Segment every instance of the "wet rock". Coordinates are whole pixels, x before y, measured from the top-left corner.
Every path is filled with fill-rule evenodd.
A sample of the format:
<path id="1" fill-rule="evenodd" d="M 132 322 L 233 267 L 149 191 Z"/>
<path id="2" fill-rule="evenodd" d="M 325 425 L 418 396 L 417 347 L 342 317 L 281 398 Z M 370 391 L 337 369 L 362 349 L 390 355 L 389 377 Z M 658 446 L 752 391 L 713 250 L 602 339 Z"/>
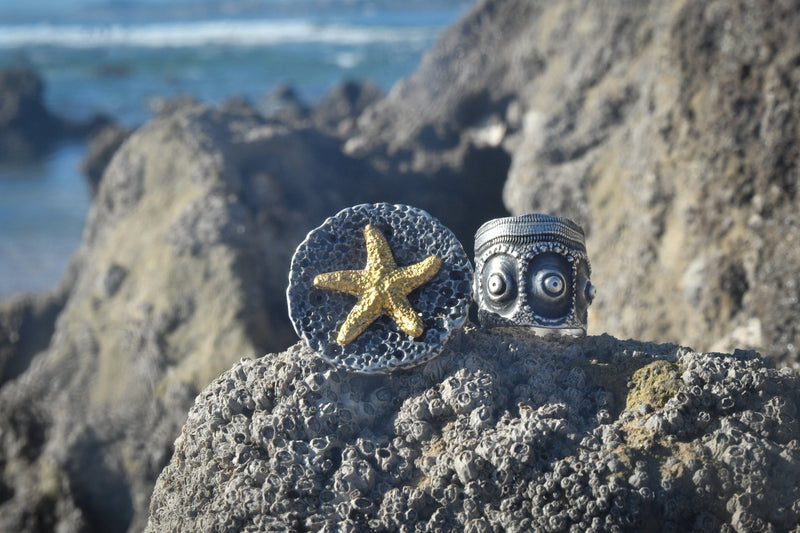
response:
<path id="1" fill-rule="evenodd" d="M 46 153 L 56 142 L 65 138 L 85 137 L 93 134 L 112 123 L 109 117 L 98 114 L 85 121 L 73 121 L 53 114 L 44 104 L 45 83 L 38 74 L 30 70 L 9 68 L 0 70 L 0 159 L 12 160 L 32 158 Z"/>
<path id="2" fill-rule="evenodd" d="M 444 353 L 423 367 L 378 377 L 336 370 L 301 343 L 284 352 L 240 361 L 199 394 L 175 446 L 175 455 L 160 476 L 152 498 L 148 532 L 188 529 L 244 530 L 277 527 L 318 531 L 342 527 L 373 530 L 573 531 L 708 530 L 764 529 L 789 531 L 800 519 L 800 491 L 795 482 L 800 471 L 799 426 L 796 418 L 800 400 L 800 378 L 788 369 L 780 370 L 754 353 L 710 354 L 679 347 L 618 340 L 608 336 L 573 339 L 536 337 L 516 328 L 486 332 L 468 327 L 448 344 Z"/>
<path id="3" fill-rule="evenodd" d="M 32 71 L 17 69 L 0 70 L 0 158 L 22 158 L 34 156 L 42 152 L 63 134 L 64 124 L 47 110 L 43 103 L 44 91 L 44 84 L 41 78 Z"/>

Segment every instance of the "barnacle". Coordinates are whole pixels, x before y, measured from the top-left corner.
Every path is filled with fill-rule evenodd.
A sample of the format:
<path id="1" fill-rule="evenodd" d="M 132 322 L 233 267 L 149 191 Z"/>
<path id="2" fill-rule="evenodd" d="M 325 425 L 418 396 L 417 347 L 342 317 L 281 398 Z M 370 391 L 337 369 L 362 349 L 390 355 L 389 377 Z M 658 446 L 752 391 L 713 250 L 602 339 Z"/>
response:
<path id="1" fill-rule="evenodd" d="M 754 358 L 727 357 L 666 348 L 654 355 L 652 345 L 637 345 L 638 354 L 623 349 L 631 344 L 601 336 L 571 343 L 578 352 L 565 359 L 562 341 L 543 342 L 515 333 L 500 335 L 469 329 L 459 335 L 460 352 L 444 355 L 440 378 L 432 381 L 415 371 L 373 376 L 334 370 L 303 344 L 283 354 L 239 363 L 199 396 L 154 498 L 155 517 L 166 493 L 192 502 L 193 513 L 175 513 L 192 529 L 280 527 L 277 524 L 299 524 L 311 530 L 484 530 L 526 531 L 556 529 L 577 531 L 642 530 L 715 531 L 727 526 L 789 530 L 800 520 L 800 491 L 794 482 L 800 474 L 797 391 L 800 377 L 761 367 Z M 262 391 L 274 391 L 269 402 L 256 401 Z M 759 498 L 767 498 L 771 505 L 759 505 Z"/>

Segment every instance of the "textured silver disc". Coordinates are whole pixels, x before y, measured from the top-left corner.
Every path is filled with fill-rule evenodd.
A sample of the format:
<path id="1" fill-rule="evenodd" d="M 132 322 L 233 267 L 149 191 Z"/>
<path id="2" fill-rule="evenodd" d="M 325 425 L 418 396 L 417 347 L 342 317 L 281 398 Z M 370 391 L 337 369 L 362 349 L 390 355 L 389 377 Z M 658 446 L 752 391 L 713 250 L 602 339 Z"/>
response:
<path id="1" fill-rule="evenodd" d="M 383 373 L 420 364 L 439 354 L 450 333 L 465 323 L 471 298 L 472 266 L 461 244 L 451 231 L 423 210 L 409 206 L 379 203 L 358 205 L 343 210 L 309 233 L 297 249 L 292 259 L 287 296 L 290 317 L 297 334 L 324 359 L 358 372 Z M 319 275 L 334 272 L 364 270 L 367 263 L 367 248 L 364 229 L 369 225 L 376 228 L 385 239 L 398 269 L 419 263 L 431 256 L 439 257 L 441 264 L 433 277 L 407 294 L 408 302 L 421 321 L 422 331 L 418 338 L 404 332 L 388 313 L 382 313 L 351 341 L 345 344 L 337 343 L 337 335 L 361 298 L 351 294 L 315 287 L 314 281 Z"/>

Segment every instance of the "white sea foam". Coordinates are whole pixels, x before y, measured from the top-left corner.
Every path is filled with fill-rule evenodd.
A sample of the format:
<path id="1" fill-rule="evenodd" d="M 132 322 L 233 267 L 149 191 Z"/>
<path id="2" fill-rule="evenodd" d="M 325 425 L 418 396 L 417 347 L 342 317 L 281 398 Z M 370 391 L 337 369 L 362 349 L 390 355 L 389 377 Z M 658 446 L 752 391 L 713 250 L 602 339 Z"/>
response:
<path id="1" fill-rule="evenodd" d="M 359 45 L 374 43 L 400 43 L 425 44 L 435 37 L 437 29 L 429 27 L 387 27 L 338 24 L 319 24 L 303 20 L 220 20 L 172 23 L 155 23 L 135 25 L 59 25 L 46 23 L 27 25 L 10 25 L 0 26 L 0 48 L 20 48 L 30 46 L 54 46 L 78 48 L 124 47 L 166 48 L 193 47 L 208 45 L 247 46 L 264 46 L 286 43 L 301 43 Z"/>
<path id="2" fill-rule="evenodd" d="M 334 64 L 342 69 L 351 69 L 357 66 L 364 61 L 364 54 L 353 52 L 342 52 L 337 54 L 334 59 Z"/>

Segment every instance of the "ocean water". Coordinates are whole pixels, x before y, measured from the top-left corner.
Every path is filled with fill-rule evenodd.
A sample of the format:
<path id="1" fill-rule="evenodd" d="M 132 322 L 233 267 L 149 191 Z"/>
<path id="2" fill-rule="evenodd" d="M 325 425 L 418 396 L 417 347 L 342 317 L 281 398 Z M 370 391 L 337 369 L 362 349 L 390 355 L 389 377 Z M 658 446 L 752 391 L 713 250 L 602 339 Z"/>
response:
<path id="1" fill-rule="evenodd" d="M 257 106 L 276 85 L 291 84 L 302 99 L 313 104 L 335 85 L 349 79 L 369 79 L 387 91 L 400 78 L 414 71 L 424 51 L 432 45 L 439 33 L 469 7 L 469 1 L 266 0 L 260 3 L 246 0 L 207 1 L 165 0 L 120 1 L 116 0 L 6 0 L 0 3 L 0 68 L 25 66 L 39 72 L 46 84 L 45 100 L 51 111 L 79 121 L 101 112 L 132 128 L 148 121 L 152 99 L 188 94 L 213 105 L 232 97 L 244 97 Z M 8 154 L 0 154 L 0 298 L 24 291 L 41 291 L 54 285 L 63 273 L 71 255 L 78 245 L 90 200 L 79 166 L 87 148 L 81 143 L 62 144 L 39 160 L 8 162 Z"/>

